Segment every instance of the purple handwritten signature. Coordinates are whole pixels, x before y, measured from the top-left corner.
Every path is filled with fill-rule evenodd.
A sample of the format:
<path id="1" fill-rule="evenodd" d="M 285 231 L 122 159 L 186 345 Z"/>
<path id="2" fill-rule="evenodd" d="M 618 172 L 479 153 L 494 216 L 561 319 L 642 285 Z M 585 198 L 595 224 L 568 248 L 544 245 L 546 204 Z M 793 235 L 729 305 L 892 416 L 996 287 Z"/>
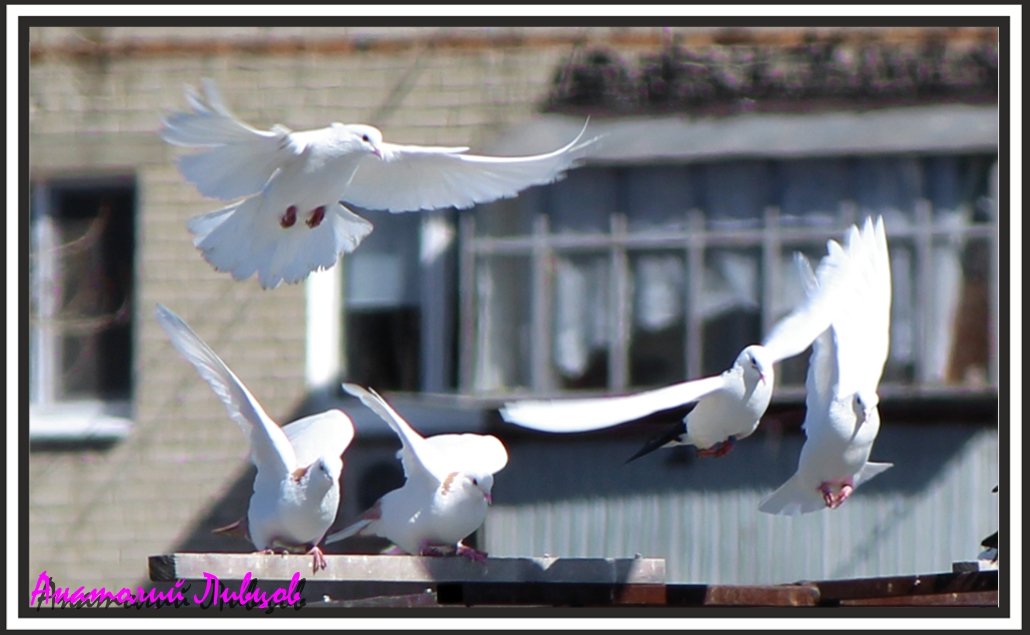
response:
<path id="1" fill-rule="evenodd" d="M 265 613 L 271 613 L 277 608 L 291 608 L 298 610 L 304 606 L 305 601 L 301 594 L 305 581 L 300 576 L 300 572 L 295 572 L 287 586 L 277 588 L 269 593 L 257 587 L 258 580 L 248 571 L 237 586 L 224 583 L 214 574 L 204 572 L 204 587 L 202 593 L 189 595 L 190 584 L 178 579 L 171 587 L 161 592 L 151 587 L 148 591 L 142 587 L 134 590 L 126 587 L 116 590 L 110 590 L 103 587 L 88 589 L 84 586 L 73 587 L 59 587 L 45 570 L 40 573 L 30 598 L 30 605 L 40 610 L 45 606 L 56 608 L 108 607 L 113 606 L 127 608 L 197 606 L 204 609 L 241 607 L 248 610 L 264 609 Z"/>

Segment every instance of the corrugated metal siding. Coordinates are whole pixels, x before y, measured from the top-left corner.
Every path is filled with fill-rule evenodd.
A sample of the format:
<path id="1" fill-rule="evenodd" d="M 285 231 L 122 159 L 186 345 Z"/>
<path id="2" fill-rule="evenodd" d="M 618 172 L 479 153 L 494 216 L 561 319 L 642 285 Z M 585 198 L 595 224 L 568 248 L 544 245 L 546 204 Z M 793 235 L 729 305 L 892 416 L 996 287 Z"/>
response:
<path id="1" fill-rule="evenodd" d="M 998 528 L 997 496 L 989 492 L 998 482 L 997 433 L 991 429 L 950 426 L 928 435 L 925 426 L 882 431 L 873 458 L 894 461 L 896 466 L 862 488 L 840 509 L 790 518 L 759 513 L 756 506 L 780 482 L 764 478 L 748 486 L 749 474 L 783 468 L 785 476 L 794 469 L 780 465 L 800 450 L 800 438 L 780 438 L 780 447 L 770 450 L 771 439 L 746 440 L 725 458 L 678 465 L 649 456 L 622 469 L 620 450 L 633 447 L 633 442 L 560 443 L 549 451 L 546 438 L 531 448 L 511 447 L 513 473 L 499 473 L 494 506 L 484 529 L 484 548 L 493 556 L 631 557 L 635 554 L 665 558 L 670 583 L 774 584 L 809 579 L 834 579 L 950 571 L 952 562 L 974 560 L 984 537 Z M 703 471 L 738 472 L 739 479 L 728 488 L 704 480 Z M 691 473 L 689 487 L 655 488 L 655 482 L 671 480 L 677 470 Z M 587 496 L 564 496 L 577 481 Z M 517 504 L 504 504 L 505 494 L 519 491 Z M 517 461 L 521 453 L 531 454 L 524 471 Z M 631 469 L 651 459 L 650 469 Z"/>

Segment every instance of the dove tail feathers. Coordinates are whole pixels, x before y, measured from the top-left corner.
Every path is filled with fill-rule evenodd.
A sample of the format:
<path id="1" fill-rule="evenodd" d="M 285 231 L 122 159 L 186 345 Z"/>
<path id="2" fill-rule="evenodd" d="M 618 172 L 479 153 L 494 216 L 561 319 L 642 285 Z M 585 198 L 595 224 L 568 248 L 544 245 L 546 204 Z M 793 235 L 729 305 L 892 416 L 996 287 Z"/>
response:
<path id="1" fill-rule="evenodd" d="M 230 524 L 212 529 L 212 533 L 226 535 L 249 540 L 249 525 L 246 515 L 244 517 Z"/>
<path id="2" fill-rule="evenodd" d="M 857 489 L 861 484 L 866 482 L 881 473 L 892 467 L 893 463 L 883 463 L 867 462 L 861 469 L 854 479 L 854 483 L 853 487 Z"/>
<path id="3" fill-rule="evenodd" d="M 359 519 L 345 528 L 326 537 L 325 544 L 330 544 L 342 541 L 355 535 L 359 535 L 373 523 L 381 517 L 381 501 L 377 501 L 372 507 L 363 513 Z"/>
<path id="4" fill-rule="evenodd" d="M 330 544 L 342 541 L 353 536 L 358 535 L 372 522 L 372 519 L 362 519 L 345 528 L 326 537 L 325 544 Z"/>
<path id="5" fill-rule="evenodd" d="M 759 506 L 759 510 L 766 513 L 786 515 L 790 516 L 818 511 L 825 508 L 826 504 L 818 490 L 804 483 L 796 473 L 778 489 L 763 500 Z M 893 466 L 893 463 L 881 463 L 867 462 L 853 478 L 853 485 L 854 489 Z"/>
<path id="6" fill-rule="evenodd" d="M 765 513 L 791 516 L 818 511 L 825 508 L 825 503 L 820 493 L 814 488 L 804 483 L 797 473 L 779 488 L 763 500 L 759 506 L 759 510 Z"/>
<path id="7" fill-rule="evenodd" d="M 280 226 L 279 215 L 264 209 L 262 196 L 256 195 L 215 211 L 195 217 L 188 222 L 188 228 L 194 235 L 194 244 L 216 270 L 230 273 L 236 280 L 244 280 L 257 273 L 262 288 L 276 288 L 281 282 L 294 283 L 302 281 L 312 272 L 334 266 L 340 254 L 353 251 L 372 230 L 372 224 L 339 204 L 335 204 L 319 226 L 310 229 L 300 217 L 289 229 Z"/>

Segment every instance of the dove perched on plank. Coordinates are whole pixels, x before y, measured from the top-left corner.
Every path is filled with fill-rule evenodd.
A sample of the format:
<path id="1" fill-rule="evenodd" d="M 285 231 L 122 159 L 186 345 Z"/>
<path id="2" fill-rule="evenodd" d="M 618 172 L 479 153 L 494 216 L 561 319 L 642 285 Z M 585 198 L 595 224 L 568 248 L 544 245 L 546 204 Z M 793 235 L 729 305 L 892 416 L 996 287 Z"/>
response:
<path id="1" fill-rule="evenodd" d="M 239 379 L 179 316 L 159 303 L 156 316 L 174 346 L 209 384 L 249 441 L 251 460 L 258 470 L 245 519 L 217 531 L 224 533 L 238 532 L 246 535 L 259 551 L 304 551 L 314 556 L 313 569 L 325 568 L 326 564 L 319 544 L 336 517 L 340 499 L 339 480 L 343 467 L 342 455 L 353 439 L 355 428 L 347 415 L 336 409 L 303 418 L 281 428 L 271 419 Z"/>
<path id="2" fill-rule="evenodd" d="M 467 147 L 435 147 L 386 143 L 381 132 L 370 125 L 333 123 L 325 128 L 294 132 L 278 124 L 270 130 L 258 130 L 237 119 L 224 105 L 212 80 L 204 80 L 202 95 L 189 88 L 186 96 L 192 110 L 173 114 L 164 119 L 161 137 L 170 144 L 200 150 L 179 158 L 179 172 L 205 196 L 225 200 L 242 199 L 215 211 L 191 219 L 188 224 L 196 246 L 211 265 L 241 281 L 256 273 L 263 288 L 302 281 L 313 271 L 332 267 L 341 254 L 353 251 L 372 230 L 372 224 L 344 206 L 348 203 L 367 209 L 400 212 L 467 207 L 512 196 L 526 188 L 555 181 L 580 158 L 596 139 L 581 141 L 586 126 L 574 140 L 551 152 L 523 157 L 498 157 L 467 154 Z"/>
<path id="3" fill-rule="evenodd" d="M 761 502 L 759 509 L 766 513 L 792 515 L 839 507 L 858 486 L 891 467 L 891 463 L 875 463 L 868 460 L 880 426 L 877 389 L 888 356 L 891 295 L 890 262 L 882 216 L 875 221 L 867 219 L 861 231 L 853 227 L 847 239 L 853 263 L 846 280 L 846 292 L 835 307 L 830 327 L 817 338 L 813 347 L 806 384 L 806 416 L 802 426 L 806 436 L 796 473 L 778 489 Z"/>
<path id="4" fill-rule="evenodd" d="M 373 535 L 386 538 L 403 552 L 416 555 L 441 555 L 452 550 L 459 555 L 482 561 L 486 554 L 463 544 L 463 540 L 483 524 L 491 498 L 494 475 L 507 464 L 507 450 L 495 436 L 474 434 L 446 434 L 423 438 L 375 391 L 346 383 L 342 387 L 383 419 L 400 438 L 403 447 L 399 452 L 406 478 L 404 485 L 384 495 L 353 524 L 327 537 L 326 545 L 357 535 Z"/>
<path id="5" fill-rule="evenodd" d="M 735 442 L 753 434 L 770 402 L 774 380 L 774 364 L 804 351 L 820 333 L 829 326 L 831 310 L 842 291 L 841 283 L 848 266 L 848 255 L 836 241 L 827 242 L 828 254 L 821 260 L 817 272 L 805 271 L 803 257 L 798 254 L 796 260 L 803 274 L 818 278 L 818 290 L 777 323 L 762 343 L 748 346 L 740 352 L 732 367 L 720 374 L 630 395 L 580 399 L 546 400 L 527 400 L 506 403 L 499 412 L 506 421 L 526 428 L 553 433 L 572 433 L 608 428 L 664 410 L 691 404 L 692 408 L 685 418 L 648 443 L 628 460 L 633 460 L 664 446 L 694 445 L 700 456 L 723 456 L 731 450 Z"/>

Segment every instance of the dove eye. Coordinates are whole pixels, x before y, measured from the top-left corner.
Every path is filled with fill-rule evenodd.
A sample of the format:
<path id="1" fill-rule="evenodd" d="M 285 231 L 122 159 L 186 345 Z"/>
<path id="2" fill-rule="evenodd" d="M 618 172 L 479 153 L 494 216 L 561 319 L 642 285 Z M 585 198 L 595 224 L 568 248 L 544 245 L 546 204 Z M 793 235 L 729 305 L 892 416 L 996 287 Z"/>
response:
<path id="1" fill-rule="evenodd" d="M 361 139 L 365 142 L 370 142 L 370 138 L 368 134 L 364 134 Z"/>

